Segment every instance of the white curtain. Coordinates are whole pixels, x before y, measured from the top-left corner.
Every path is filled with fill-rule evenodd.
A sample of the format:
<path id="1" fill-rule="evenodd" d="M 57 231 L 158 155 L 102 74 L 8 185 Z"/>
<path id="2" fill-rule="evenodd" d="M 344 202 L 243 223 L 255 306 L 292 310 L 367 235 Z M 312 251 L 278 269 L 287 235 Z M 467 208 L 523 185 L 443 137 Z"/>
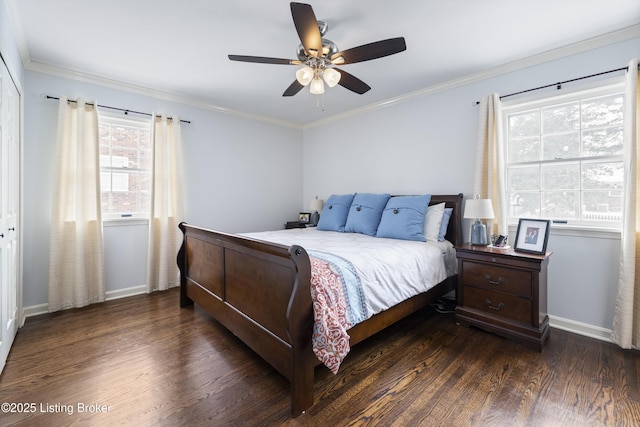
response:
<path id="1" fill-rule="evenodd" d="M 490 199 L 492 202 L 495 218 L 491 223 L 489 229 L 489 234 L 501 234 L 506 235 L 508 231 L 507 224 L 507 206 L 505 200 L 504 147 L 500 101 L 499 95 L 494 94 L 481 98 L 479 106 L 479 116 L 474 184 L 474 194 L 478 195 L 483 199 Z"/>
<path id="2" fill-rule="evenodd" d="M 166 289 L 179 285 L 179 272 L 176 262 L 176 257 L 182 241 L 182 234 L 178 227 L 184 216 L 183 207 L 181 140 L 180 120 L 176 117 L 169 119 L 165 116 L 154 116 L 152 128 L 153 160 L 149 242 L 147 278 L 147 292 Z"/>
<path id="3" fill-rule="evenodd" d="M 48 308 L 50 312 L 104 301 L 105 290 L 104 277 L 103 242 L 100 197 L 100 181 L 98 127 L 98 117 L 96 109 L 93 105 L 88 105 L 81 99 L 70 103 L 66 97 L 61 97 L 59 101 L 57 139 L 53 192 L 50 241 L 49 294 Z"/>
<path id="4" fill-rule="evenodd" d="M 640 101 L 638 79 L 638 58 L 630 62 L 626 75 L 625 90 L 624 144 L 625 174 L 625 191 L 623 217 L 623 229 L 621 237 L 620 273 L 613 325 L 612 340 L 623 348 L 640 349 L 640 277 L 637 273 L 637 269 L 640 263 L 640 142 L 638 131 L 640 120 Z"/>

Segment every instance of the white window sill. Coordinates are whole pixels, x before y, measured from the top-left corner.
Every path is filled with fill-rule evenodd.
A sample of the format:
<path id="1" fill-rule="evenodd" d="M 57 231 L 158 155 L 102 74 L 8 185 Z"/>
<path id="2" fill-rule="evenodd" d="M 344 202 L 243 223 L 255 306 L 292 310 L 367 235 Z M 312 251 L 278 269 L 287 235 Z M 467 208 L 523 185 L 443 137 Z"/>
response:
<path id="1" fill-rule="evenodd" d="M 148 225 L 149 223 L 148 219 L 146 218 L 122 217 L 124 218 L 115 218 L 103 219 L 103 227 L 124 226 L 131 226 Z"/>
<path id="2" fill-rule="evenodd" d="M 592 238 L 611 239 L 620 240 L 621 230 L 616 228 L 606 227 L 583 227 L 573 226 L 566 224 L 551 224 L 549 234 L 552 235 L 576 237 Z M 517 231 L 517 224 L 509 224 L 509 234 L 515 239 Z"/>

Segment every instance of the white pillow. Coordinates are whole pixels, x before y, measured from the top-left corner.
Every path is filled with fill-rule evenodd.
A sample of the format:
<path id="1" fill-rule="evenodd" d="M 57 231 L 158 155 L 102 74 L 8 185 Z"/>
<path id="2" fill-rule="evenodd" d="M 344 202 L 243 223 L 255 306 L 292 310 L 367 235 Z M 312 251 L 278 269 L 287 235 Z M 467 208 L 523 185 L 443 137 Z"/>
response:
<path id="1" fill-rule="evenodd" d="M 429 206 L 426 213 L 424 227 L 424 235 L 427 241 L 438 241 L 438 237 L 440 229 L 445 207 L 445 202 L 438 204 Z"/>

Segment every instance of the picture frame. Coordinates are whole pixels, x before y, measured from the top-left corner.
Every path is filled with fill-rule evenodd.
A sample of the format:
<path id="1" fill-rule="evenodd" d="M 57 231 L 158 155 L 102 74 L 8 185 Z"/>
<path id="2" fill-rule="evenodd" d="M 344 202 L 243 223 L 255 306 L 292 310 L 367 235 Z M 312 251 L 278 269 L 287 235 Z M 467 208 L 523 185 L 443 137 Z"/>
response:
<path id="1" fill-rule="evenodd" d="M 310 219 L 311 213 L 309 212 L 300 212 L 298 218 L 298 222 L 307 224 L 310 223 Z"/>
<path id="2" fill-rule="evenodd" d="M 536 254 L 545 254 L 549 235 L 550 220 L 540 219 L 530 219 L 520 218 L 519 220 L 515 242 L 513 244 L 514 250 Z"/>

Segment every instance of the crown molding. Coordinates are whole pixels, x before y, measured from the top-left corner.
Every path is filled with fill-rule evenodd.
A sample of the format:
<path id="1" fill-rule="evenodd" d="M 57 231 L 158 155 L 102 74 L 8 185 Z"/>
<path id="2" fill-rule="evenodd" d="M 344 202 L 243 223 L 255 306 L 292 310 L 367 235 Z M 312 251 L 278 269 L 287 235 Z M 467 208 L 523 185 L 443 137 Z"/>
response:
<path id="1" fill-rule="evenodd" d="M 631 26 L 515 61 L 480 72 L 464 76 L 399 96 L 305 124 L 300 124 L 222 107 L 199 99 L 97 76 L 30 60 L 23 31 L 15 26 L 16 20 L 12 18 L 15 12 L 12 0 L 6 0 L 10 17 L 14 26 L 18 46 L 23 63 L 23 67 L 27 70 L 54 75 L 65 78 L 96 84 L 160 99 L 192 106 L 284 127 L 304 130 L 343 120 L 355 116 L 391 106 L 436 93 L 452 89 L 537 65 L 621 42 L 640 36 L 640 24 Z"/>
<path id="2" fill-rule="evenodd" d="M 530 67 L 577 54 L 625 41 L 640 36 L 640 23 L 625 28 L 548 51 L 522 59 L 514 61 L 480 72 L 468 75 L 442 83 L 434 85 L 390 99 L 316 121 L 304 125 L 303 130 L 325 125 L 332 122 L 340 121 L 353 116 L 384 108 L 421 97 L 452 89 Z M 621 63 L 621 67 L 627 65 Z"/>
<path id="3" fill-rule="evenodd" d="M 270 117 L 252 114 L 219 106 L 197 99 L 170 92 L 164 91 L 85 73 L 40 62 L 30 60 L 23 65 L 26 70 L 43 73 L 77 81 L 99 85 L 164 100 L 183 104 L 208 110 L 263 122 L 289 128 L 302 129 L 301 125 L 291 122 L 280 120 Z"/>

